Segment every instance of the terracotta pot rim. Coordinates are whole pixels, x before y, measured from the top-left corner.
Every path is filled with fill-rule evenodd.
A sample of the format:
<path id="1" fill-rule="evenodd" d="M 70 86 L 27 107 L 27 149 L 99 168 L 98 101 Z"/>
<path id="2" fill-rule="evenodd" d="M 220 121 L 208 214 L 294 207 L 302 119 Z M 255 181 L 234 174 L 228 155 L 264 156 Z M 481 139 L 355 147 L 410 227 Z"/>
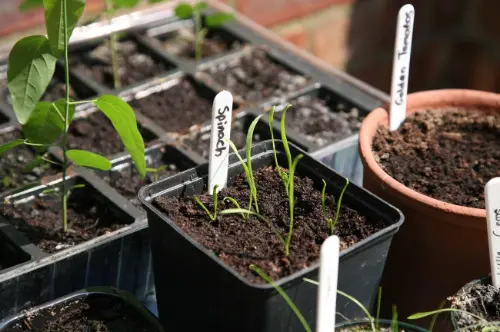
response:
<path id="1" fill-rule="evenodd" d="M 407 198 L 418 202 L 431 208 L 466 216 L 485 218 L 486 214 L 485 209 L 467 207 L 445 202 L 425 195 L 409 188 L 396 180 L 384 171 L 376 161 L 372 152 L 372 145 L 374 134 L 377 128 L 381 125 L 387 126 L 388 112 L 387 114 L 388 105 L 387 104 L 370 112 L 363 122 L 360 129 L 359 136 L 359 152 L 364 165 L 372 170 L 375 175 L 383 184 L 400 193 Z M 449 108 L 458 107 L 462 104 L 466 107 L 472 108 L 473 103 L 479 109 L 484 108 L 493 108 L 496 104 L 500 111 L 500 95 L 493 93 L 473 90 L 459 89 L 444 89 L 440 90 L 432 90 L 413 93 L 408 95 L 407 114 L 425 108 L 438 108 L 443 107 L 449 102 Z"/>

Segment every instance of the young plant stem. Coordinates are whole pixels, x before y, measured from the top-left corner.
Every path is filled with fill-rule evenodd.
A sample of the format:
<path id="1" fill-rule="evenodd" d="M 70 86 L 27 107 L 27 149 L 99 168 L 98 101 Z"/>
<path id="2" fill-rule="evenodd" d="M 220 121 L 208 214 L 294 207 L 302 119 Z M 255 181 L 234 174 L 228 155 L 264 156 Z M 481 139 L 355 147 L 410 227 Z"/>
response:
<path id="1" fill-rule="evenodd" d="M 200 61 L 202 57 L 202 48 L 204 36 L 203 35 L 203 30 L 207 30 L 206 29 L 202 29 L 201 13 L 199 9 L 194 9 L 195 31 L 195 57 L 196 61 Z M 205 36 L 207 32 L 204 32 Z"/>
<path id="2" fill-rule="evenodd" d="M 193 197 L 194 201 L 203 209 L 204 209 L 208 216 L 211 221 L 209 222 L 213 222 L 216 221 L 217 217 L 217 199 L 218 199 L 217 195 L 217 191 L 218 185 L 215 185 L 213 189 L 212 198 L 213 196 L 214 213 L 212 214 L 206 206 L 202 203 L 200 199 L 196 196 Z"/>
<path id="3" fill-rule="evenodd" d="M 65 81 L 65 101 L 64 132 L 62 142 L 63 158 L 63 162 L 62 169 L 63 167 L 62 182 L 62 199 L 63 229 L 66 233 L 68 229 L 67 206 L 68 192 L 66 189 L 66 185 L 67 168 L 68 162 L 66 153 L 67 149 L 68 130 L 69 126 L 70 86 L 68 52 L 68 33 L 67 28 L 68 24 L 67 13 L 67 0 L 63 0 L 62 3 L 63 10 L 64 36 L 64 59 Z"/>
<path id="4" fill-rule="evenodd" d="M 117 50 L 117 35 L 113 31 L 110 35 L 110 47 L 112 67 L 114 87 L 116 89 L 121 89 L 121 83 L 119 75 L 118 65 Z M 111 24 L 114 10 L 113 0 L 106 0 L 105 3 L 106 7 L 106 11 L 108 14 L 109 23 Z"/>
<path id="5" fill-rule="evenodd" d="M 285 189 L 288 196 L 288 187 L 286 175 L 281 169 L 281 168 L 278 162 L 276 149 L 275 144 L 273 125 L 273 122 L 275 109 L 274 105 L 269 113 L 268 121 L 271 137 L 272 146 L 273 150 L 273 153 L 276 169 L 278 173 L 284 184 Z"/>
<path id="6" fill-rule="evenodd" d="M 294 175 L 296 167 L 298 163 L 303 156 L 302 154 L 299 154 L 294 160 L 289 170 L 288 182 L 289 188 L 288 187 L 289 205 L 289 215 L 290 213 L 289 230 L 288 235 L 286 239 L 285 250 L 285 255 L 289 257 L 289 249 L 291 240 L 293 235 L 294 221 Z"/>
<path id="7" fill-rule="evenodd" d="M 397 309 L 396 305 L 393 305 L 392 308 L 393 314 L 391 322 L 391 328 L 392 332 L 399 332 L 398 321 L 398 316 Z"/>
<path id="8" fill-rule="evenodd" d="M 376 319 L 375 323 L 376 325 L 376 329 L 378 332 L 379 328 L 379 323 L 380 315 L 381 303 L 382 293 L 382 289 L 381 285 L 378 289 L 377 304 Z"/>

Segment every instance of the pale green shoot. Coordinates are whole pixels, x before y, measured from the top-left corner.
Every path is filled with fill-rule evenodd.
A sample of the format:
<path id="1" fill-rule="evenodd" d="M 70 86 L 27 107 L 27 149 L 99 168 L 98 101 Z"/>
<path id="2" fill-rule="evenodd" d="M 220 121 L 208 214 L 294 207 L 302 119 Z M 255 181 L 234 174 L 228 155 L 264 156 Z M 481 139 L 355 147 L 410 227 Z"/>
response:
<path id="1" fill-rule="evenodd" d="M 204 209 L 208 216 L 211 221 L 209 222 L 214 222 L 217 218 L 217 191 L 218 185 L 215 185 L 213 189 L 213 193 L 212 196 L 213 200 L 214 210 L 213 215 L 206 206 L 201 202 L 197 196 L 194 196 L 193 198 L 196 203 L 203 209 Z"/>
<path id="2" fill-rule="evenodd" d="M 321 201 L 322 199 L 322 212 L 327 222 L 330 227 L 330 230 L 331 234 L 334 234 L 335 227 L 338 221 L 339 216 L 340 214 L 340 210 L 342 202 L 343 196 L 349 184 L 349 182 L 348 178 L 344 178 L 346 179 L 346 183 L 341 192 L 338 199 L 337 204 L 336 210 L 335 219 L 329 218 L 327 213 L 326 206 L 326 197 L 325 199 L 326 193 L 326 182 L 323 178 L 323 183 L 322 196 Z"/>
<path id="3" fill-rule="evenodd" d="M 163 165 L 157 168 L 146 168 L 146 171 L 153 174 L 154 182 L 157 182 L 159 179 L 159 173 L 164 170 L 168 168 L 170 166 L 168 165 Z"/>
<path id="4" fill-rule="evenodd" d="M 288 196 L 288 176 L 286 172 L 282 171 L 280 166 L 278 162 L 276 150 L 274 137 L 273 122 L 274 117 L 275 107 L 273 106 L 269 113 L 269 119 L 268 117 L 269 126 L 271 137 L 273 152 L 276 169 L 278 173 L 284 184 L 287 194 Z M 287 105 L 286 108 L 290 107 L 292 105 Z"/>
<path id="5" fill-rule="evenodd" d="M 232 204 L 236 206 L 237 209 L 241 209 L 240 205 L 239 204 L 234 198 L 228 196 L 223 199 L 224 202 L 228 201 L 232 203 Z M 244 213 L 241 213 L 241 215 L 244 219 L 246 218 Z"/>
<path id="6" fill-rule="evenodd" d="M 289 223 L 289 230 L 288 235 L 286 239 L 285 246 L 285 255 L 288 256 L 289 252 L 290 243 L 293 235 L 294 219 L 294 175 L 298 162 L 303 158 L 303 154 L 299 154 L 294 160 L 289 170 L 288 185 L 289 209 L 290 218 Z"/>

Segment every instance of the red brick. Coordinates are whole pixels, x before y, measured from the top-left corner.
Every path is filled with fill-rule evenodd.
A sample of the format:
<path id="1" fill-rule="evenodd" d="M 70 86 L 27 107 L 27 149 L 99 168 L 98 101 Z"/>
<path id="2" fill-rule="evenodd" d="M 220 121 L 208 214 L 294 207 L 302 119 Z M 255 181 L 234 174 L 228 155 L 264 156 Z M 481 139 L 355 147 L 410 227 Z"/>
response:
<path id="1" fill-rule="evenodd" d="M 300 25 L 298 26 L 294 26 L 286 29 L 279 32 L 279 35 L 286 40 L 294 44 L 299 47 L 303 48 L 307 48 L 308 40 L 308 32 L 304 26 Z"/>
<path id="2" fill-rule="evenodd" d="M 349 17 L 345 17 L 343 18 L 337 18 L 324 23 L 325 24 L 319 24 L 317 29 L 314 32 L 312 40 L 312 53 L 318 57 L 338 68 L 344 68 L 347 60 L 349 47 L 348 48 L 349 26 Z"/>
<path id="3" fill-rule="evenodd" d="M 356 0 L 237 0 L 237 10 L 244 15 L 247 16 L 258 23 L 265 26 L 270 26 L 286 22 L 296 18 L 302 17 L 306 15 L 320 10 L 329 6 L 337 4 L 354 2 Z"/>

